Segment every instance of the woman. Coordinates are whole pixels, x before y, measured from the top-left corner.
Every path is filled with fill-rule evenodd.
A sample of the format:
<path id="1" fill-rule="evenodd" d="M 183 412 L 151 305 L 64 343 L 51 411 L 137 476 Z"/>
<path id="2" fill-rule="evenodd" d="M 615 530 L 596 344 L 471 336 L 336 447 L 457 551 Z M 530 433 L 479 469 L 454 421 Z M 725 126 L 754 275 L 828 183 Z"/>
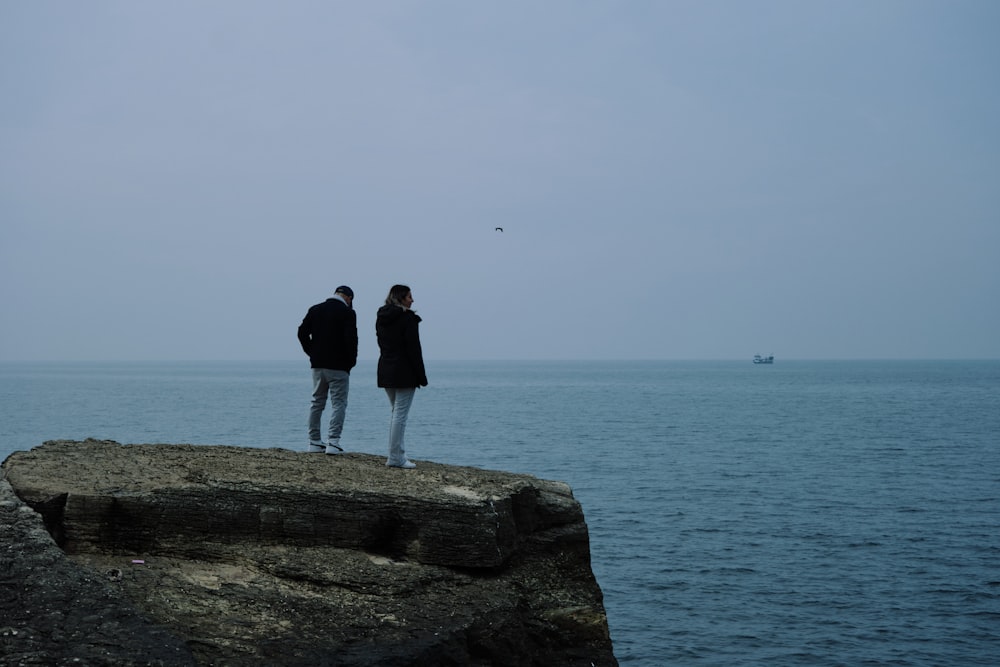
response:
<path id="1" fill-rule="evenodd" d="M 389 292 L 384 305 L 377 311 L 376 330 L 380 354 L 377 373 L 378 387 L 385 389 L 391 405 L 391 415 L 387 466 L 411 469 L 417 466 L 406 458 L 404 444 L 404 433 L 409 410 L 417 388 L 428 384 L 426 376 L 418 330 L 418 325 L 421 319 L 411 308 L 414 301 L 410 288 L 404 285 L 394 285 Z"/>

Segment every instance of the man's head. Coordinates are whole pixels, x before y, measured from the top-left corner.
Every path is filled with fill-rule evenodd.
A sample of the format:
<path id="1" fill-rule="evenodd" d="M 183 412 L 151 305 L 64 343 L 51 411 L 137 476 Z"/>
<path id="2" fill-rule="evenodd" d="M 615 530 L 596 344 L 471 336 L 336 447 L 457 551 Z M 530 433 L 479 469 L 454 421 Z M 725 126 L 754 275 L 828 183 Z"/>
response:
<path id="1" fill-rule="evenodd" d="M 340 295 L 345 301 L 349 305 L 351 305 L 354 297 L 354 293 L 352 289 L 347 286 L 343 285 L 335 288 L 335 295 Z"/>

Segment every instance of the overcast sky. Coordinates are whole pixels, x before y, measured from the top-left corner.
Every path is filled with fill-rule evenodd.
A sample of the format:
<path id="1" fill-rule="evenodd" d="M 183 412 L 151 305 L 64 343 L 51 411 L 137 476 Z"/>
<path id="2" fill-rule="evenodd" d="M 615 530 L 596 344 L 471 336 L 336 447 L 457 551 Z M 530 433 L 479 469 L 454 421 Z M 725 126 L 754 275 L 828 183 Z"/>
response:
<path id="1" fill-rule="evenodd" d="M 374 316 L 393 282 L 411 285 L 428 359 L 747 359 L 757 353 L 792 359 L 923 358 L 1000 358 L 1000 2 L 967 0 L 413 1 L 0 1 L 0 360 L 259 360 L 303 358 L 294 333 L 306 309 L 346 282 L 356 291 L 362 358 L 375 359 Z"/>

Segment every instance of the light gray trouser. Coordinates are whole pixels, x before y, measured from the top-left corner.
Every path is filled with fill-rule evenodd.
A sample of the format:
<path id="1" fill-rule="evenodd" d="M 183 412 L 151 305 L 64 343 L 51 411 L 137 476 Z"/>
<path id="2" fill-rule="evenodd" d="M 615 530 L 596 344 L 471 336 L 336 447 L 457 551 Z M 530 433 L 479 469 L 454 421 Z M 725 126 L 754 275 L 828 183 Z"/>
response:
<path id="1" fill-rule="evenodd" d="M 336 443 L 340 439 L 345 418 L 348 399 L 349 385 L 349 372 L 340 370 L 315 368 L 312 370 L 313 382 L 313 390 L 311 408 L 308 428 L 310 441 L 321 441 L 321 418 L 328 396 L 330 401 L 332 410 L 330 418 L 328 431 L 329 441 Z"/>

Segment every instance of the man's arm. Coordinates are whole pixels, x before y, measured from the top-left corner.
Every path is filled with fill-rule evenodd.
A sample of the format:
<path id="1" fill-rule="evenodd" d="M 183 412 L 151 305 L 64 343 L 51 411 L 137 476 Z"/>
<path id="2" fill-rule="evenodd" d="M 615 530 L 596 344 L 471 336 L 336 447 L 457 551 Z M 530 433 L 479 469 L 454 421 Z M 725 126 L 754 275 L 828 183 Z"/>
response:
<path id="1" fill-rule="evenodd" d="M 312 313 L 311 308 L 299 326 L 297 332 L 297 337 L 304 352 L 308 355 L 310 354 L 312 339 L 312 331 L 310 314 Z"/>

